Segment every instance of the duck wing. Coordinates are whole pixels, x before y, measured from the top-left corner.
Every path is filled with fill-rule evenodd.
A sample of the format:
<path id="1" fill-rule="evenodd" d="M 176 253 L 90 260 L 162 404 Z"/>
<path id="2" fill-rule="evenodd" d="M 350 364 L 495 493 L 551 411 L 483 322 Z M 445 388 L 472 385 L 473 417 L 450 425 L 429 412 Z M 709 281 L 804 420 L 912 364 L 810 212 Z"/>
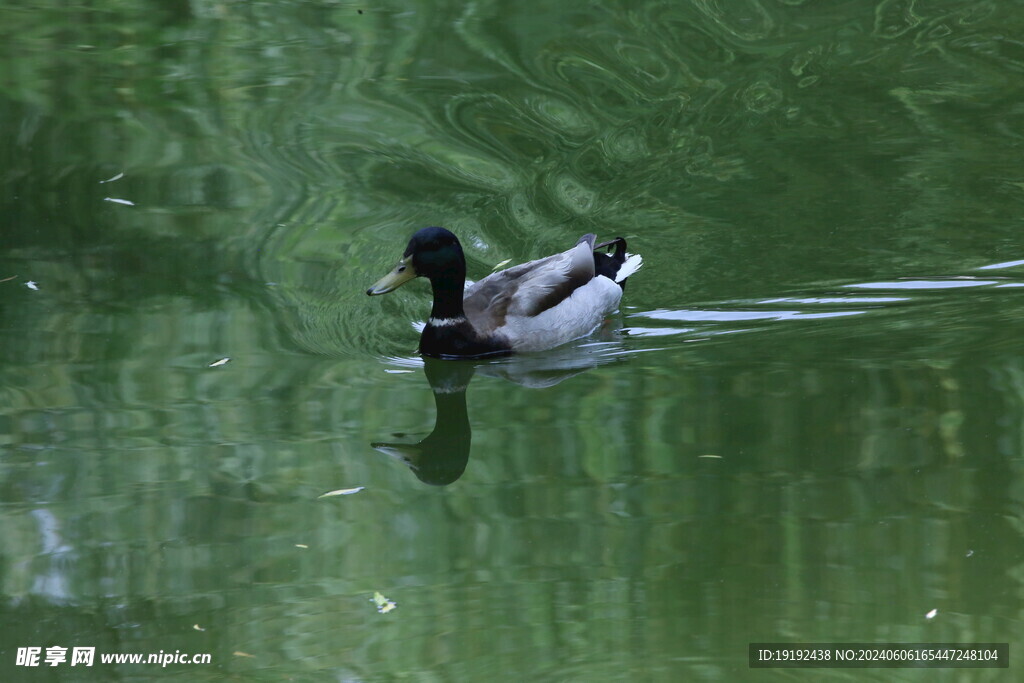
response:
<path id="1" fill-rule="evenodd" d="M 591 281 L 595 276 L 595 264 L 593 254 L 595 235 L 590 234 L 582 236 L 574 247 L 564 252 L 516 266 L 490 275 L 478 281 L 465 290 L 464 309 L 474 328 L 485 334 L 503 326 L 509 316 L 532 317 L 559 304 L 570 296 L 575 290 Z"/>

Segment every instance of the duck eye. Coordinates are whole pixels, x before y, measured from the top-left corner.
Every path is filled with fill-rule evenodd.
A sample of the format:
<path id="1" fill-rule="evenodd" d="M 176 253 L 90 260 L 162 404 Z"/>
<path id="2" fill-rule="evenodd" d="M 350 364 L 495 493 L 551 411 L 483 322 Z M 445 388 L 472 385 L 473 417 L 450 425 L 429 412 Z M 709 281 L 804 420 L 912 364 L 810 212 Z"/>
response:
<path id="1" fill-rule="evenodd" d="M 406 270 L 406 266 L 405 265 L 401 265 L 397 268 L 397 272 L 400 273 L 404 272 Z"/>

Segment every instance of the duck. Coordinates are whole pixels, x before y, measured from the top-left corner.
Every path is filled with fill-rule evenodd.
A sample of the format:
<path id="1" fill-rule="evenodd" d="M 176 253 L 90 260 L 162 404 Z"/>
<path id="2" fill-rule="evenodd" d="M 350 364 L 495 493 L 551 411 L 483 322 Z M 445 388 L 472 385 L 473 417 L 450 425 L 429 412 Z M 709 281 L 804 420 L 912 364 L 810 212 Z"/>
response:
<path id="1" fill-rule="evenodd" d="M 413 234 L 401 258 L 391 271 L 367 290 L 369 296 L 385 295 L 417 277 L 426 277 L 431 284 L 433 299 L 430 315 L 421 333 L 419 351 L 423 356 L 446 359 L 478 358 L 515 353 L 543 351 L 591 334 L 619 305 L 627 278 L 641 268 L 642 257 L 626 253 L 626 240 L 620 237 L 597 245 L 595 234 L 585 234 L 568 250 L 493 273 L 470 285 L 466 286 L 466 259 L 460 242 L 453 233 L 443 227 L 425 227 Z"/>

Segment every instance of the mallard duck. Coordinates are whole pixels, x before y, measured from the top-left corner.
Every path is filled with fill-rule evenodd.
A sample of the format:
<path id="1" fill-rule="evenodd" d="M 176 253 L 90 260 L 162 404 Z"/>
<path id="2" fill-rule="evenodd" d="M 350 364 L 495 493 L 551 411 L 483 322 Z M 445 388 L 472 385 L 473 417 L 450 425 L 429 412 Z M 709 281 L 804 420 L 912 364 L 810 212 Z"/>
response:
<path id="1" fill-rule="evenodd" d="M 456 236 L 444 228 L 428 226 L 413 235 L 402 257 L 392 271 L 367 290 L 368 296 L 385 294 L 418 276 L 429 278 L 433 292 L 433 307 L 421 336 L 419 350 L 425 356 L 445 358 L 474 358 L 491 355 L 545 350 L 590 334 L 619 304 L 627 277 L 642 265 L 641 257 L 626 255 L 626 241 L 620 238 L 595 246 L 595 234 L 584 235 L 570 250 L 493 273 L 466 288 L 466 262 L 462 247 Z M 610 254 L 594 251 L 603 247 L 615 248 Z"/>

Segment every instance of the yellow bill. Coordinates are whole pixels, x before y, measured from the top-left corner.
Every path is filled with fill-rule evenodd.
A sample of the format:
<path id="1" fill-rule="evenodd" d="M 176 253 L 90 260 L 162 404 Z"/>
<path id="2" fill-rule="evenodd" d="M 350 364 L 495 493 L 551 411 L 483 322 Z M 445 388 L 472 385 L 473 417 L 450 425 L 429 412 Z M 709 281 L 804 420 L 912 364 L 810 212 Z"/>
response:
<path id="1" fill-rule="evenodd" d="M 418 276 L 411 262 L 411 257 L 407 256 L 399 261 L 395 268 L 388 274 L 377 282 L 367 290 L 367 294 L 371 296 L 384 294 L 393 291 L 408 281 Z"/>

